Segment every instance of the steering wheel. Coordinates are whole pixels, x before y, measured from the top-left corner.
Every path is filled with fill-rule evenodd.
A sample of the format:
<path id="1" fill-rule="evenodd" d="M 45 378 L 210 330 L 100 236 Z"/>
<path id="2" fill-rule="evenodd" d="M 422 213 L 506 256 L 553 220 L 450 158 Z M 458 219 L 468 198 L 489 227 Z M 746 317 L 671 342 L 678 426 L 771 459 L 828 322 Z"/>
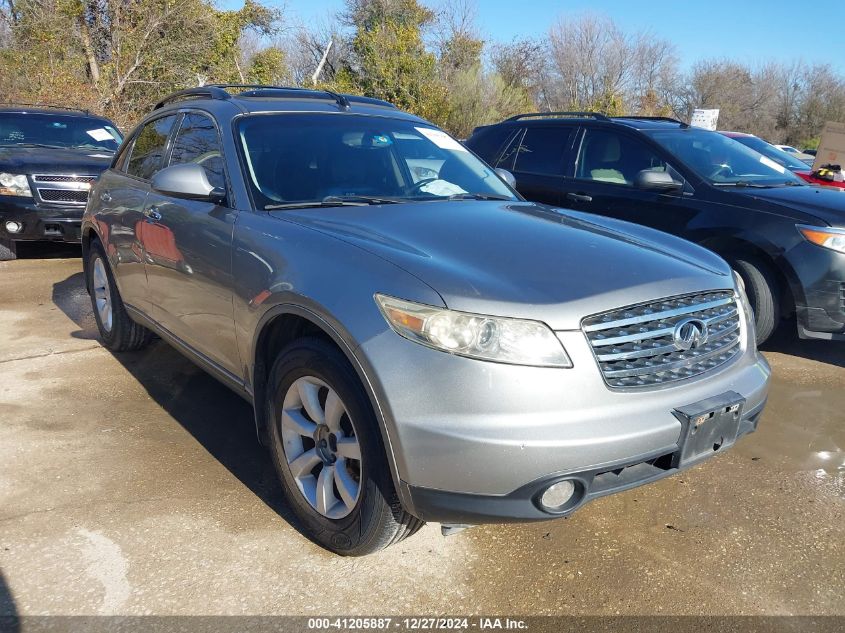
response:
<path id="1" fill-rule="evenodd" d="M 709 176 L 710 179 L 715 179 L 720 176 L 729 177 L 734 175 L 733 169 L 728 165 L 721 164 L 716 167 L 716 168 Z"/>
<path id="2" fill-rule="evenodd" d="M 423 179 L 408 187 L 407 192 L 409 194 L 417 193 L 421 191 L 422 187 L 434 181 L 438 180 L 437 177 Z"/>

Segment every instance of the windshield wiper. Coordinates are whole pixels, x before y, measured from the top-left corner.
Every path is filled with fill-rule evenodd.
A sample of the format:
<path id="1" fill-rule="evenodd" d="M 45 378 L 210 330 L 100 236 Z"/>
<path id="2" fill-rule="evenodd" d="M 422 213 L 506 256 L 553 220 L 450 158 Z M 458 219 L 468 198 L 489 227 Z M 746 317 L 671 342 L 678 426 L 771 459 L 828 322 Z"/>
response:
<path id="1" fill-rule="evenodd" d="M 723 187 L 738 187 L 761 188 L 770 188 L 775 185 L 757 183 L 749 181 L 741 181 L 729 182 L 714 182 L 712 186 Z"/>
<path id="2" fill-rule="evenodd" d="M 400 203 L 401 201 L 396 199 L 367 196 L 353 196 L 328 196 L 321 200 L 296 202 L 265 205 L 264 210 L 271 210 L 326 207 L 359 206 L 363 206 Z"/>
<path id="3" fill-rule="evenodd" d="M 77 149 L 90 149 L 107 152 L 114 153 L 116 150 L 93 144 L 86 143 L 79 145 L 73 147 Z"/>
<path id="4" fill-rule="evenodd" d="M 447 197 L 448 200 L 488 200 L 509 201 L 513 201 L 513 198 L 506 196 L 494 194 L 472 193 L 461 193 L 459 194 L 454 194 Z"/>
<path id="5" fill-rule="evenodd" d="M 39 148 L 60 149 L 66 149 L 66 146 L 54 145 L 39 143 L 24 142 L 22 143 L 16 143 L 13 145 L 20 147 L 35 147 Z"/>

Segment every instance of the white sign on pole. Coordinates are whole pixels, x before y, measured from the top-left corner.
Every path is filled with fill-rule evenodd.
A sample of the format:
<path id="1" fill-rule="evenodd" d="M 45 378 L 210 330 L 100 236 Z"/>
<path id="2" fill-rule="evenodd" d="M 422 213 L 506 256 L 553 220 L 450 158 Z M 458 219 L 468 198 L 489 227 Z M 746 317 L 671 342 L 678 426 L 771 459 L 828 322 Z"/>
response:
<path id="1" fill-rule="evenodd" d="M 720 109 L 695 109 L 692 116 L 690 124 L 692 126 L 714 131 L 717 130 L 717 125 Z"/>

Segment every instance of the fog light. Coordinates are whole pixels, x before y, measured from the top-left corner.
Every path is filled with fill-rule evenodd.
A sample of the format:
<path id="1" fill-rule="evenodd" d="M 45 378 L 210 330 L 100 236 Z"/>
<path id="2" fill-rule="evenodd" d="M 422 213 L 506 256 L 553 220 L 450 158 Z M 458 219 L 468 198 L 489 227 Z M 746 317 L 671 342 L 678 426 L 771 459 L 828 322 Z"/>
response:
<path id="1" fill-rule="evenodd" d="M 8 233 L 18 233 L 22 231 L 23 227 L 22 223 L 15 221 L 9 221 L 5 222 L 5 227 Z"/>
<path id="2" fill-rule="evenodd" d="M 571 500 L 576 490 L 574 482 L 570 480 L 563 480 L 548 487 L 544 492 L 540 500 L 545 510 L 554 512 L 562 510 L 565 505 Z"/>

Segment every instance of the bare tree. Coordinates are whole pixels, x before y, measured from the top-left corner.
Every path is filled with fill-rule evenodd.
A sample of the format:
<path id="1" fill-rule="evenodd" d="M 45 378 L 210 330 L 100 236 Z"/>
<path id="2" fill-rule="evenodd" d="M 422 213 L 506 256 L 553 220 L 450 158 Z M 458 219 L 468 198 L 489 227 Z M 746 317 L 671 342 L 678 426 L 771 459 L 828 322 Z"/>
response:
<path id="1" fill-rule="evenodd" d="M 557 90 L 553 98 L 561 109 L 608 110 L 613 100 L 619 99 L 619 107 L 614 109 L 621 109 L 621 98 L 630 68 L 627 38 L 609 17 L 588 14 L 576 19 L 559 21 L 549 32 L 551 55 Z"/>
<path id="2" fill-rule="evenodd" d="M 550 65 L 548 61 L 550 54 L 548 45 L 540 40 L 530 39 L 515 39 L 507 44 L 493 44 L 490 48 L 489 58 L 492 66 L 506 85 L 524 90 L 530 97 L 536 107 L 545 110 L 550 110 L 552 105 L 548 95 L 553 91 Z"/>
<path id="3" fill-rule="evenodd" d="M 331 40 L 332 46 L 318 81 L 326 83 L 334 82 L 336 75 L 348 53 L 348 41 L 342 31 L 342 24 L 339 16 L 333 18 L 325 19 L 309 27 L 301 25 L 285 38 L 284 44 L 279 44 L 287 53 L 292 80 L 298 85 L 310 85 L 312 75 L 320 62 L 328 44 Z"/>

